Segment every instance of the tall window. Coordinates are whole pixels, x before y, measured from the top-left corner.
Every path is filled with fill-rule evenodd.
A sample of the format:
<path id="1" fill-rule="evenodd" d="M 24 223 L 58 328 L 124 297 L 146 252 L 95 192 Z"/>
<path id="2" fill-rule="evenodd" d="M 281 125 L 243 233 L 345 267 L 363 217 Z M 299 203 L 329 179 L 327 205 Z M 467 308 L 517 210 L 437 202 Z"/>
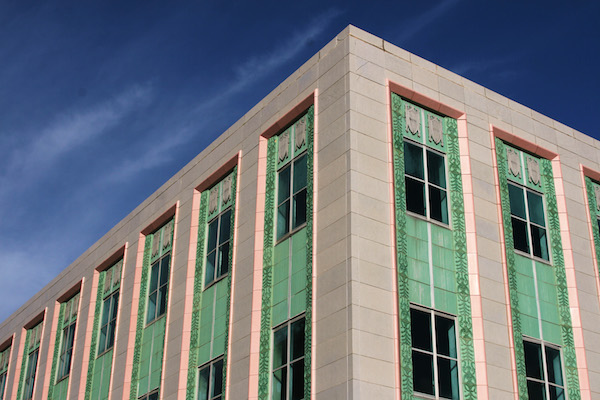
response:
<path id="1" fill-rule="evenodd" d="M 36 374 L 42 330 L 42 321 L 34 327 L 28 330 L 27 361 L 26 366 L 25 383 L 23 399 L 28 400 L 33 398 L 33 394 Z"/>
<path id="2" fill-rule="evenodd" d="M 168 286 L 170 267 L 171 249 L 171 245 L 173 233 L 173 221 L 170 221 L 159 230 L 153 234 L 152 245 L 152 263 L 150 269 L 150 280 L 148 290 L 148 300 L 146 322 L 148 324 L 164 315 L 166 311 Z"/>
<path id="3" fill-rule="evenodd" d="M 547 239 L 543 196 L 541 194 L 509 182 L 508 185 L 509 193 L 514 246 L 515 249 L 545 260 L 549 260 L 549 255 Z"/>
<path id="4" fill-rule="evenodd" d="M 147 394 L 140 397 L 139 396 L 139 400 L 158 400 L 159 396 L 159 392 L 158 391 L 154 391 L 152 392 Z"/>
<path id="5" fill-rule="evenodd" d="M 459 390 L 459 373 L 455 319 L 451 318 L 446 315 L 430 310 L 411 308 L 412 361 L 413 365 L 413 386 L 416 398 L 423 398 L 448 399 L 456 400 L 460 399 Z"/>
<path id="6" fill-rule="evenodd" d="M 119 293 L 122 265 L 123 261 L 121 260 L 105 271 L 103 291 L 104 296 L 101 321 L 100 332 L 97 355 L 99 356 L 112 348 L 114 344 L 116 323 L 118 309 Z"/>
<path id="7" fill-rule="evenodd" d="M 59 365 L 57 375 L 57 381 L 69 376 L 73 350 L 78 307 L 79 303 L 79 293 L 61 305 L 63 309 L 63 319 L 62 323 L 63 329 L 60 352 Z"/>
<path id="8" fill-rule="evenodd" d="M 303 225 L 306 221 L 307 158 L 306 154 L 302 154 L 286 165 L 278 171 L 278 195 L 277 200 L 278 204 L 277 231 L 277 238 L 278 240 L 290 232 Z"/>
<path id="9" fill-rule="evenodd" d="M 561 355 L 559 348 L 536 342 L 524 340 L 525 361 L 527 381 L 528 395 L 530 400 L 564 400 L 566 397 L 563 377 Z"/>
<path id="10" fill-rule="evenodd" d="M 407 211 L 412 212 L 448 225 L 448 196 L 447 192 L 445 158 L 442 154 L 408 140 L 404 140 L 405 182 Z"/>
<path id="11" fill-rule="evenodd" d="M 205 287 L 209 285 L 223 276 L 228 273 L 230 261 L 229 257 L 231 241 L 231 218 L 232 212 L 231 207 L 216 216 L 213 220 L 209 222 L 208 228 L 207 251 L 205 279 Z"/>
<path id="12" fill-rule="evenodd" d="M 289 321 L 283 325 L 274 329 L 273 336 L 273 345 L 272 400 L 282 400 L 286 399 L 295 400 L 300 400 L 304 398 L 304 365 L 305 351 L 304 347 L 305 341 L 305 320 L 303 315 L 301 318 Z"/>
<path id="13" fill-rule="evenodd" d="M 197 397 L 198 400 L 221 400 L 223 397 L 223 357 L 218 358 L 199 368 L 198 396 Z"/>
<path id="14" fill-rule="evenodd" d="M 4 399 L 4 394 L 6 385 L 8 369 L 10 352 L 12 350 L 10 346 L 0 352 L 0 400 Z"/>

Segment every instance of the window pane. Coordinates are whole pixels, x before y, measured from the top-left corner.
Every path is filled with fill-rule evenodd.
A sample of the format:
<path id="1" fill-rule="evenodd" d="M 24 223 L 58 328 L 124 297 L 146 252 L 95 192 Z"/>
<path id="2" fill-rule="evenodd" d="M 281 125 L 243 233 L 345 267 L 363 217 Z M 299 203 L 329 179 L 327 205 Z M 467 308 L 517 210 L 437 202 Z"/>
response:
<path id="1" fill-rule="evenodd" d="M 304 356 L 305 325 L 305 319 L 301 319 L 294 322 L 291 326 L 291 360 L 294 360 Z"/>
<path id="2" fill-rule="evenodd" d="M 159 261 L 158 261 L 151 265 L 151 275 L 150 279 L 149 292 L 152 292 L 156 290 L 158 286 L 159 263 Z"/>
<path id="3" fill-rule="evenodd" d="M 415 392 L 424 393 L 434 395 L 434 386 L 433 363 L 433 356 L 416 351 L 413 350 L 412 354 L 413 362 L 413 387 Z"/>
<path id="4" fill-rule="evenodd" d="M 525 362 L 526 368 L 526 376 L 529 378 L 533 378 L 543 380 L 545 379 L 543 373 L 541 349 L 540 344 L 524 341 Z"/>
<path id="5" fill-rule="evenodd" d="M 216 250 L 215 250 L 207 256 L 207 259 L 205 271 L 205 286 L 209 284 L 214 280 L 215 262 L 216 254 L 217 254 Z"/>
<path id="6" fill-rule="evenodd" d="M 216 276 L 217 278 L 223 275 L 228 272 L 229 262 L 229 242 L 226 242 L 226 243 L 219 247 L 219 263 Z"/>
<path id="7" fill-rule="evenodd" d="M 306 197 L 307 193 L 306 190 L 302 190 L 302 191 L 295 195 L 293 201 L 294 199 L 293 205 L 294 209 L 293 215 L 292 230 L 306 222 Z"/>
<path id="8" fill-rule="evenodd" d="M 566 398 L 565 393 L 563 388 L 558 387 L 551 385 L 549 386 L 550 394 L 550 400 L 565 400 Z"/>
<path id="9" fill-rule="evenodd" d="M 446 191 L 430 186 L 429 189 L 430 215 L 431 218 L 446 224 L 448 223 L 447 196 Z"/>
<path id="10" fill-rule="evenodd" d="M 556 349 L 549 347 L 545 347 L 547 370 L 548 378 L 549 382 L 556 384 L 563 387 L 562 369 L 561 364 L 560 351 Z"/>
<path id="11" fill-rule="evenodd" d="M 215 218 L 209 225 L 208 234 L 207 247 L 207 251 L 208 253 L 212 251 L 216 248 L 217 239 L 218 223 L 218 218 Z"/>
<path id="12" fill-rule="evenodd" d="M 167 290 L 168 286 L 166 285 L 161 287 L 158 291 L 158 310 L 157 317 L 164 314 L 166 312 L 166 308 L 167 300 L 166 302 Z"/>
<path id="13" fill-rule="evenodd" d="M 425 202 L 425 187 L 424 183 L 413 179 L 407 176 L 405 180 L 407 210 L 424 216 L 426 215 Z"/>
<path id="14" fill-rule="evenodd" d="M 437 353 L 454 358 L 457 358 L 456 344 L 455 327 L 454 320 L 446 318 L 440 316 L 436 316 L 436 333 Z"/>
<path id="15" fill-rule="evenodd" d="M 408 175 L 416 177 L 422 179 L 424 179 L 423 149 L 419 146 L 417 146 L 405 141 L 404 144 L 404 150 L 405 172 Z"/>
<path id="16" fill-rule="evenodd" d="M 278 204 L 280 204 L 288 198 L 290 197 L 290 165 L 281 170 L 278 175 L 279 176 L 278 187 Z"/>
<path id="17" fill-rule="evenodd" d="M 301 359 L 291 365 L 290 378 L 290 400 L 300 400 L 304 399 L 304 359 Z"/>
<path id="18" fill-rule="evenodd" d="M 160 285 L 158 286 L 162 286 L 164 285 L 168 282 L 169 272 L 170 255 L 166 255 L 161 261 L 160 278 Z"/>
<path id="19" fill-rule="evenodd" d="M 231 217 L 231 209 L 224 213 L 221 217 L 219 239 L 219 244 L 222 244 L 230 239 Z"/>
<path id="20" fill-rule="evenodd" d="M 512 216 L 513 241 L 515 249 L 528 253 L 529 253 L 529 246 L 527 228 L 527 223 Z"/>
<path id="21" fill-rule="evenodd" d="M 528 394 L 529 400 L 546 400 L 545 386 L 544 383 L 532 381 L 528 380 L 527 382 Z"/>
<path id="22" fill-rule="evenodd" d="M 513 185 L 509 183 L 508 185 L 509 195 L 510 202 L 511 214 L 518 216 L 523 219 L 526 219 L 526 215 L 523 189 L 517 186 Z"/>
<path id="23" fill-rule="evenodd" d="M 273 377 L 272 400 L 285 400 L 286 398 L 287 373 L 287 368 L 282 368 L 273 372 Z"/>
<path id="24" fill-rule="evenodd" d="M 546 230 L 542 228 L 538 227 L 534 225 L 530 225 L 532 240 L 533 254 L 538 257 L 542 258 L 549 261 L 549 256 L 547 243 Z"/>
<path id="25" fill-rule="evenodd" d="M 412 347 L 428 351 L 433 351 L 432 346 L 431 323 L 431 318 L 430 314 L 416 309 L 411 309 L 411 325 Z"/>
<path id="26" fill-rule="evenodd" d="M 101 328 L 100 333 L 98 349 L 98 354 L 99 354 L 103 353 L 106 349 L 106 341 L 107 335 L 108 325 L 106 325 Z"/>
<path id="27" fill-rule="evenodd" d="M 223 360 L 219 360 L 213 364 L 213 378 L 212 383 L 213 383 L 211 392 L 211 396 L 216 396 L 222 394 L 222 389 L 223 367 Z"/>
<path id="28" fill-rule="evenodd" d="M 307 158 L 305 154 L 294 162 L 294 166 L 293 187 L 293 193 L 296 193 L 307 186 Z"/>
<path id="29" fill-rule="evenodd" d="M 457 361 L 439 357 L 437 361 L 438 365 L 438 377 L 440 397 L 448 399 L 459 400 L 458 379 L 458 365 Z"/>
<path id="30" fill-rule="evenodd" d="M 273 347 L 273 369 L 277 368 L 281 366 L 287 362 L 287 331 L 288 327 L 287 325 L 274 332 Z"/>
<path id="31" fill-rule="evenodd" d="M 281 238 L 284 235 L 289 231 L 289 217 L 290 219 L 289 210 L 290 201 L 287 201 L 278 207 L 277 226 L 277 239 Z"/>
<path id="32" fill-rule="evenodd" d="M 110 316 L 110 307 L 111 303 L 110 298 L 109 298 L 104 301 L 102 314 L 101 325 L 105 325 L 108 323 Z"/>
<path id="33" fill-rule="evenodd" d="M 114 343 L 115 331 L 116 320 L 112 320 L 108 325 L 108 327 L 106 345 L 105 349 L 111 348 L 112 347 Z"/>
<path id="34" fill-rule="evenodd" d="M 543 203 L 543 198 L 538 194 L 528 191 L 527 192 L 527 197 L 529 213 L 530 221 L 541 226 L 545 226 L 544 208 Z"/>
<path id="35" fill-rule="evenodd" d="M 111 320 L 115 320 L 117 316 L 118 307 L 119 297 L 119 293 L 117 290 L 111 297 L 112 306 L 111 309 Z"/>
<path id="36" fill-rule="evenodd" d="M 436 153 L 427 150 L 427 159 L 428 181 L 434 184 L 443 188 L 446 188 L 445 166 L 444 157 Z"/>
<path id="37" fill-rule="evenodd" d="M 209 382 L 209 377 L 210 367 L 209 366 L 202 368 L 199 372 L 198 396 L 198 400 L 208 400 Z"/>
<path id="38" fill-rule="evenodd" d="M 148 323 L 155 319 L 156 305 L 157 292 L 153 292 L 149 297 L 147 312 L 147 323 Z"/>

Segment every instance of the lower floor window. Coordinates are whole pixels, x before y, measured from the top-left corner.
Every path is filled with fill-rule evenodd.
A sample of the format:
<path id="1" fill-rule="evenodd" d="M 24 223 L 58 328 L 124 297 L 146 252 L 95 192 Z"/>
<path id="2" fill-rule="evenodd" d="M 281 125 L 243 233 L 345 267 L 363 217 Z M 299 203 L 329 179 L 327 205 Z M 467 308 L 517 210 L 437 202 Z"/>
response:
<path id="1" fill-rule="evenodd" d="M 221 400 L 223 397 L 223 357 L 213 361 L 199 368 L 198 400 Z"/>
<path id="2" fill-rule="evenodd" d="M 272 400 L 300 400 L 304 399 L 304 373 L 305 343 L 305 319 L 304 316 L 291 320 L 276 328 L 273 333 L 272 386 Z"/>
<path id="3" fill-rule="evenodd" d="M 2 399 L 3 398 L 6 384 L 7 372 L 3 372 L 5 373 L 0 374 L 0 399 Z"/>
<path id="4" fill-rule="evenodd" d="M 25 381 L 25 387 L 24 398 L 25 400 L 33 398 L 33 393 L 35 381 L 35 376 L 37 367 L 39 348 L 29 354 L 27 363 L 27 367 Z"/>
<path id="5" fill-rule="evenodd" d="M 159 395 L 158 391 L 154 391 L 154 392 L 149 393 L 138 398 L 140 399 L 137 400 L 157 400 L 159 399 Z"/>
<path id="6" fill-rule="evenodd" d="M 413 369 L 413 388 L 416 396 L 422 395 L 427 398 L 459 400 L 459 372 L 455 320 L 449 316 L 436 311 L 417 308 L 411 308 L 412 363 Z"/>
<path id="7" fill-rule="evenodd" d="M 566 397 L 563 378 L 561 357 L 559 348 L 534 341 L 524 340 L 524 349 L 528 394 L 529 400 L 564 400 Z"/>

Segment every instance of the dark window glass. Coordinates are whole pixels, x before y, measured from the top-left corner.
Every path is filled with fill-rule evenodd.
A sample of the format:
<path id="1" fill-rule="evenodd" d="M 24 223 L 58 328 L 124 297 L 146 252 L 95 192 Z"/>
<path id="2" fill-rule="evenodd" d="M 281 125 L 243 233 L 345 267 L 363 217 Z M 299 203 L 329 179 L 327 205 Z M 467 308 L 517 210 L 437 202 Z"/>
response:
<path id="1" fill-rule="evenodd" d="M 424 174 L 423 149 L 419 146 L 415 145 L 405 141 L 404 144 L 404 152 L 405 170 L 406 174 L 423 180 Z"/>
<path id="2" fill-rule="evenodd" d="M 213 361 L 199 370 L 199 375 L 197 399 L 200 400 L 219 400 L 222 398 L 223 390 L 223 360 L 222 358 L 216 361 Z"/>
<path id="3" fill-rule="evenodd" d="M 433 219 L 439 221 L 443 223 L 448 224 L 447 192 L 436 187 L 430 186 L 429 189 L 430 216 Z"/>
<path id="4" fill-rule="evenodd" d="M 562 372 L 561 359 L 559 350 L 546 346 L 545 349 L 546 355 L 546 359 L 548 374 L 548 379 L 550 383 L 556 384 L 563 387 L 563 377 Z"/>
<path id="5" fill-rule="evenodd" d="M 305 319 L 301 318 L 283 325 L 275 330 L 273 334 L 272 383 L 272 399 L 281 399 L 300 400 L 304 399 L 304 363 L 305 351 L 304 347 L 305 341 Z"/>
<path id="6" fill-rule="evenodd" d="M 303 154 L 297 158 L 278 172 L 277 219 L 276 239 L 280 239 L 293 230 L 301 226 L 306 222 L 307 216 L 307 194 L 306 189 L 308 176 L 307 163 L 307 155 Z"/>
<path id="7" fill-rule="evenodd" d="M 562 364 L 559 349 L 543 345 L 539 343 L 531 342 L 524 340 L 525 362 L 529 399 L 547 399 L 549 393 L 549 400 L 565 400 L 565 395 L 562 371 Z M 545 357 L 545 363 L 544 365 L 543 356 Z"/>
<path id="8" fill-rule="evenodd" d="M 307 209 L 306 200 L 306 193 L 307 195 L 306 189 L 304 189 L 298 193 L 294 196 L 294 200 L 293 204 L 294 208 L 292 226 L 292 230 L 300 226 L 306 222 L 306 213 Z"/>
<path id="9" fill-rule="evenodd" d="M 161 316 L 166 312 L 168 282 L 169 278 L 170 260 L 170 254 L 166 254 L 160 259 L 151 265 L 151 272 L 150 283 L 148 291 L 147 320 L 147 325 Z"/>
<path id="10" fill-rule="evenodd" d="M 528 380 L 527 382 L 528 394 L 529 400 L 546 400 L 546 397 L 545 386 L 543 382 L 540 382 Z"/>
<path id="11" fill-rule="evenodd" d="M 509 195 L 511 214 L 518 216 L 522 219 L 526 219 L 526 214 L 524 196 L 524 190 L 519 187 L 509 183 L 508 185 Z"/>
<path id="12" fill-rule="evenodd" d="M 527 197 L 530 221 L 545 228 L 545 218 L 543 202 L 543 198 L 541 195 L 534 193 L 530 191 L 527 191 Z"/>
<path id="13" fill-rule="evenodd" d="M 524 341 L 524 348 L 526 369 L 526 373 L 527 377 L 544 380 L 542 359 L 541 348 L 540 344 Z"/>
<path id="14" fill-rule="evenodd" d="M 530 228 L 531 230 L 532 245 L 533 249 L 533 255 L 541 258 L 549 261 L 549 255 L 547 243 L 546 230 L 531 224 Z"/>
<path id="15" fill-rule="evenodd" d="M 283 327 L 274 332 L 273 349 L 273 367 L 277 368 L 287 363 L 287 326 Z"/>
<path id="16" fill-rule="evenodd" d="M 61 347 L 61 351 L 57 380 L 61 379 L 69 374 L 70 370 L 71 360 L 73 348 L 74 339 L 76 323 L 75 322 L 63 329 L 63 335 Z"/>
<path id="17" fill-rule="evenodd" d="M 295 160 L 294 163 L 293 190 L 293 193 L 296 193 L 303 189 L 307 186 L 307 157 L 308 156 L 304 155 Z"/>
<path id="18" fill-rule="evenodd" d="M 421 215 L 426 216 L 425 195 L 425 184 L 422 182 L 411 178 L 407 176 L 405 178 L 406 198 L 407 210 L 411 212 Z"/>
<path id="19" fill-rule="evenodd" d="M 289 165 L 279 171 L 278 194 L 278 203 L 280 204 L 284 201 L 290 197 L 290 171 L 291 167 Z"/>
<path id="20" fill-rule="evenodd" d="M 0 374 L 0 399 L 3 399 L 4 395 L 5 388 L 6 384 L 7 372 L 3 372 L 5 373 Z"/>
<path id="21" fill-rule="evenodd" d="M 457 400 L 459 399 L 458 388 L 458 364 L 456 360 L 438 357 L 438 376 L 440 397 L 448 399 Z"/>
<path id="22" fill-rule="evenodd" d="M 433 395 L 435 394 L 433 363 L 433 355 L 413 350 L 412 354 L 413 362 L 413 383 L 414 391 L 417 392 Z"/>
<path id="23" fill-rule="evenodd" d="M 437 352 L 442 355 L 454 358 L 457 358 L 455 327 L 454 320 L 437 316 L 436 317 L 436 338 Z"/>
<path id="24" fill-rule="evenodd" d="M 443 156 L 435 152 L 427 151 L 427 164 L 428 178 L 429 182 L 446 189 L 445 163 Z"/>
<path id="25" fill-rule="evenodd" d="M 291 400 L 300 400 L 304 398 L 304 358 L 302 358 L 292 364 L 291 367 L 290 394 Z"/>
<path id="26" fill-rule="evenodd" d="M 286 201 L 278 207 L 277 230 L 277 239 L 279 239 L 289 232 L 289 225 L 288 221 L 290 220 L 290 201 Z"/>
<path id="27" fill-rule="evenodd" d="M 24 399 L 28 400 L 33 398 L 33 392 L 35 380 L 35 375 L 37 366 L 38 358 L 39 348 L 29 354 L 27 365 L 27 372 L 25 380 L 25 384 Z"/>
<path id="28" fill-rule="evenodd" d="M 513 217 L 512 220 L 513 237 L 514 247 L 516 249 L 524 252 L 529 253 L 529 243 L 527 229 L 527 223 L 524 221 Z"/>
<path id="29" fill-rule="evenodd" d="M 551 385 L 549 386 L 550 396 L 550 400 L 566 400 L 566 395 L 564 389 L 564 388 Z"/>
<path id="30" fill-rule="evenodd" d="M 427 351 L 433 351 L 432 346 L 431 323 L 431 318 L 430 314 L 416 309 L 411 309 L 411 325 L 412 347 Z"/>

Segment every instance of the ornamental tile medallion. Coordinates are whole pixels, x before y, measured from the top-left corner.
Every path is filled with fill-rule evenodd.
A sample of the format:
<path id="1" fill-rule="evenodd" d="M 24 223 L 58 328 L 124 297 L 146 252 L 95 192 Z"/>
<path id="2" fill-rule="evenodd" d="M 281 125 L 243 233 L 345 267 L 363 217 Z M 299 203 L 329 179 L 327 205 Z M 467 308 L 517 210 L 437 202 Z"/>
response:
<path id="1" fill-rule="evenodd" d="M 289 147 L 289 130 L 287 130 L 279 136 L 278 145 L 278 158 L 280 162 L 284 161 L 288 157 Z"/>
<path id="2" fill-rule="evenodd" d="M 300 149 L 305 144 L 306 138 L 306 119 L 307 118 L 303 117 L 296 123 L 295 132 L 295 146 L 296 150 Z"/>
<path id="3" fill-rule="evenodd" d="M 521 178 L 521 165 L 519 152 L 507 146 L 507 153 L 506 151 L 508 165 L 510 174 L 516 177 Z M 539 170 L 538 173 L 539 176 Z"/>
<path id="4" fill-rule="evenodd" d="M 442 120 L 438 117 L 434 115 L 429 115 L 429 141 L 434 143 L 443 147 L 443 125 Z"/>
<path id="5" fill-rule="evenodd" d="M 218 186 L 214 186 L 210 191 L 209 198 L 209 215 L 211 215 L 218 210 Z"/>
<path id="6" fill-rule="evenodd" d="M 418 109 L 407 104 L 406 109 L 406 125 L 407 131 L 411 133 L 414 136 L 421 137 L 420 128 L 420 113 Z"/>
<path id="7" fill-rule="evenodd" d="M 230 175 L 223 180 L 222 189 L 222 205 L 226 204 L 230 201 L 231 197 L 232 180 L 232 176 Z"/>
<path id="8" fill-rule="evenodd" d="M 532 157 L 527 157 L 527 165 L 529 181 L 534 184 L 534 185 L 539 186 L 541 177 L 540 173 L 540 169 L 539 165 L 538 160 Z"/>

